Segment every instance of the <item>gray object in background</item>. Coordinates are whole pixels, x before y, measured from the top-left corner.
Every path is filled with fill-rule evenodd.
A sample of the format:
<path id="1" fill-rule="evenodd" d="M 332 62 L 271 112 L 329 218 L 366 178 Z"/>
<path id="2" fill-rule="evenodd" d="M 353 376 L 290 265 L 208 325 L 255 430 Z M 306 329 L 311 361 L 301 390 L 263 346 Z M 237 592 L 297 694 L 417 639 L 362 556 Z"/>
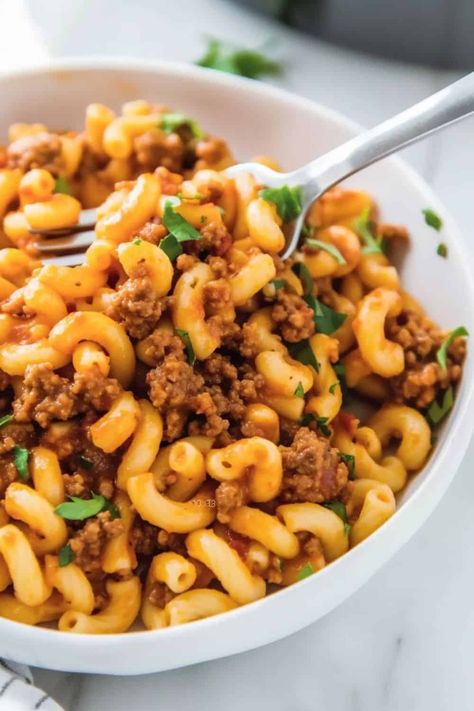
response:
<path id="1" fill-rule="evenodd" d="M 323 39 L 347 47 L 405 61 L 421 63 L 446 68 L 472 69 L 474 65 L 474 0 L 236 0 L 247 6 L 278 18 L 291 26 L 311 33 Z"/>

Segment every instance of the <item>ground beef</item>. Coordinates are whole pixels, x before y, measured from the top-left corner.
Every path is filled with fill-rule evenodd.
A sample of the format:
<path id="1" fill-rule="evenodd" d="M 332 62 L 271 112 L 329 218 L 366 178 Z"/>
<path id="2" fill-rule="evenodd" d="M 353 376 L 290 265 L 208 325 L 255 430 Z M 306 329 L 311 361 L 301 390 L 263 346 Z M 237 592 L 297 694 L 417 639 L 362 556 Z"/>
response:
<path id="1" fill-rule="evenodd" d="M 157 582 L 152 585 L 148 595 L 148 599 L 152 604 L 161 609 L 163 609 L 167 603 L 171 601 L 175 596 L 175 595 L 165 583 Z"/>
<path id="2" fill-rule="evenodd" d="M 446 335 L 427 317 L 410 310 L 404 310 L 397 318 L 387 319 L 387 338 L 402 345 L 405 353 L 405 369 L 403 373 L 389 380 L 394 400 L 401 403 L 408 403 L 422 409 L 429 406 L 439 393 L 458 381 L 462 373 L 462 363 L 465 357 L 466 344 L 463 338 L 456 339 L 449 349 L 446 370 L 442 369 L 436 360 L 436 353 Z"/>
<path id="3" fill-rule="evenodd" d="M 182 435 L 185 427 L 188 416 L 192 410 L 195 398 L 203 386 L 203 378 L 195 373 L 192 366 L 175 355 L 170 355 L 158 366 L 149 372 L 147 376 L 147 382 L 149 389 L 149 396 L 152 403 L 164 417 L 164 436 L 167 441 L 173 441 Z"/>
<path id="4" fill-rule="evenodd" d="M 11 382 L 10 376 L 2 370 L 0 368 L 0 391 L 4 391 L 5 390 L 10 386 Z"/>
<path id="5" fill-rule="evenodd" d="M 33 168 L 44 168 L 55 175 L 59 174 L 61 167 L 61 142 L 57 135 L 45 132 L 33 135 L 29 135 L 22 137 L 10 144 L 7 150 L 8 168 L 18 168 L 25 172 Z"/>
<path id="6" fill-rule="evenodd" d="M 212 280 L 203 286 L 203 301 L 206 317 L 214 316 L 220 313 L 223 308 L 227 308 L 233 304 L 230 284 L 226 279 L 220 278 L 221 279 Z"/>
<path id="7" fill-rule="evenodd" d="M 120 286 L 113 298 L 105 313 L 110 317 L 121 324 L 132 338 L 142 339 L 149 335 L 155 328 L 164 310 L 168 304 L 167 298 L 157 297 L 145 265 L 139 265 L 131 277 Z"/>
<path id="8" fill-rule="evenodd" d="M 231 424 L 239 425 L 243 418 L 246 405 L 258 399 L 257 392 L 263 385 L 263 378 L 250 367 L 244 366 L 237 368 L 223 355 L 215 353 L 205 360 L 193 367 L 183 360 L 183 353 L 170 354 L 155 368 L 148 373 L 147 378 L 150 400 L 164 417 L 164 436 L 167 441 L 173 441 L 184 434 L 187 428 L 188 435 L 203 435 L 213 437 L 224 436 L 218 443 L 222 446 L 232 440 L 225 436 Z"/>
<path id="9" fill-rule="evenodd" d="M 192 254 L 204 252 L 212 255 L 221 257 L 226 254 L 232 245 L 232 237 L 224 224 L 212 221 L 204 224 L 200 230 L 201 238 L 202 239 L 186 242 L 185 247 L 186 251 Z"/>
<path id="10" fill-rule="evenodd" d="M 223 337 L 222 344 L 223 349 L 239 354 L 244 358 L 253 360 L 260 351 L 257 339 L 257 330 L 255 326 L 246 322 L 241 326 L 234 321 L 232 328 L 228 328 Z"/>
<path id="11" fill-rule="evenodd" d="M 17 424 L 12 422 L 0 428 L 0 455 L 7 453 L 13 449 L 17 445 L 24 448 L 30 449 L 34 444 L 36 439 L 35 434 L 34 427 L 30 425 Z"/>
<path id="12" fill-rule="evenodd" d="M 101 565 L 101 559 L 106 543 L 121 534 L 124 530 L 123 522 L 118 518 L 113 520 L 109 511 L 99 513 L 95 518 L 87 519 L 84 525 L 69 541 L 70 546 L 75 556 L 75 562 L 86 574 L 92 578 L 102 577 L 103 573 Z"/>
<path id="13" fill-rule="evenodd" d="M 330 445 L 329 441 L 308 428 L 304 427 L 298 430 L 290 447 L 281 447 L 284 474 L 282 497 L 285 501 L 296 502 L 311 502 L 320 503 L 337 497 L 348 481 L 348 470 L 346 464 L 340 461 L 338 450 Z"/>
<path id="14" fill-rule="evenodd" d="M 138 238 L 156 245 L 158 245 L 162 238 L 167 234 L 167 230 L 162 223 L 160 217 L 154 217 L 143 226 L 136 235 L 136 238 Z"/>
<path id="15" fill-rule="evenodd" d="M 46 363 L 27 366 L 19 395 L 13 402 L 13 410 L 16 422 L 28 422 L 35 421 L 44 429 L 53 420 L 68 420 L 74 415 L 92 410 L 106 411 L 122 390 L 116 379 L 108 378 L 102 375 L 98 368 L 92 368 L 87 374 L 75 372 L 72 381 L 55 373 L 51 365 Z"/>
<path id="16" fill-rule="evenodd" d="M 157 539 L 158 529 L 142 519 L 137 514 L 129 535 L 129 541 L 137 556 L 149 556 L 153 554 L 157 547 Z"/>
<path id="17" fill-rule="evenodd" d="M 230 165 L 233 161 L 232 155 L 225 141 L 214 137 L 210 137 L 205 139 L 198 141 L 196 145 L 196 153 L 197 161 L 195 166 L 196 170 L 207 168 L 214 168 L 217 166 L 221 169 L 226 165 Z"/>
<path id="18" fill-rule="evenodd" d="M 220 522 L 225 524 L 229 522 L 233 511 L 238 508 L 247 504 L 249 497 L 247 482 L 244 480 L 234 480 L 232 481 L 224 481 L 217 486 L 215 493 L 217 509 L 217 517 Z"/>
<path id="19" fill-rule="evenodd" d="M 272 318 L 285 341 L 292 343 L 308 338 L 314 334 L 315 328 L 313 311 L 300 296 L 286 292 L 282 289 L 277 290 L 277 297 L 271 313 Z"/>
<path id="20" fill-rule="evenodd" d="M 188 556 L 185 542 L 186 536 L 185 534 L 172 533 L 162 529 L 158 531 L 157 537 L 158 547 L 165 550 L 170 550 L 185 556 Z"/>
<path id="21" fill-rule="evenodd" d="M 145 339 L 142 344 L 144 357 L 146 358 L 146 362 L 151 365 L 156 366 L 169 356 L 175 359 L 184 361 L 186 357 L 185 354 L 185 346 L 182 339 L 171 331 L 163 329 L 157 329 Z"/>
<path id="22" fill-rule="evenodd" d="M 18 479 L 18 477 L 16 468 L 9 454 L 4 456 L 0 456 L 0 500 L 4 498 L 5 492 L 10 483 Z"/>
<path id="23" fill-rule="evenodd" d="M 134 140 L 134 146 L 135 156 L 139 172 L 149 172 L 155 170 L 158 166 L 162 166 L 174 172 L 181 172 L 185 153 L 185 145 L 181 137 L 176 133 L 172 133 L 168 135 L 158 128 L 153 128 L 138 136 Z"/>

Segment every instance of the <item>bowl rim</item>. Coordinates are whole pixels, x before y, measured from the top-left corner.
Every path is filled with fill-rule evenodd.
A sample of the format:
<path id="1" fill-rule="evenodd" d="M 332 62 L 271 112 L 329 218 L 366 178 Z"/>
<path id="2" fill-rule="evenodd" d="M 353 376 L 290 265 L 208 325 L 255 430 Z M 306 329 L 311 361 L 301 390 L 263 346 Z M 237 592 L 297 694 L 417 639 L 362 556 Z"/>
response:
<path id="1" fill-rule="evenodd" d="M 376 563 L 369 571 L 359 575 L 349 594 L 334 593 L 334 600 L 323 612 L 297 625 L 278 625 L 260 644 L 266 644 L 298 630 L 323 616 L 362 585 L 417 531 L 432 512 L 451 482 L 467 449 L 474 426 L 467 414 L 474 401 L 474 382 L 463 378 L 447 428 L 449 435 L 436 451 L 436 458 L 428 462 L 429 472 L 425 479 L 388 521 L 366 540 L 318 573 L 276 593 L 226 613 L 181 626 L 169 627 L 160 630 L 128 632 L 110 635 L 68 634 L 47 628 L 27 625 L 0 618 L 0 639 L 27 642 L 32 646 L 61 648 L 65 653 L 90 652 L 90 657 L 80 654 L 78 660 L 65 658 L 60 667 L 57 663 L 49 667 L 71 671 L 93 671 L 97 673 L 138 674 L 159 669 L 175 668 L 182 665 L 179 661 L 168 665 L 144 664 L 135 670 L 130 670 L 118 659 L 114 667 L 104 662 L 100 668 L 94 668 L 93 652 L 111 652 L 125 646 L 128 654 L 160 651 L 160 643 L 172 642 L 173 649 L 177 648 L 174 642 L 181 640 L 191 646 L 216 628 L 236 630 L 241 619 L 257 623 L 261 610 L 266 609 L 268 621 L 271 607 L 276 619 L 286 606 L 303 597 L 297 593 L 313 586 L 316 594 L 323 582 L 335 576 L 342 566 L 351 567 L 354 571 L 372 556 Z M 273 85 L 179 62 L 135 58 L 126 56 L 88 56 L 47 60 L 32 67 L 26 66 L 11 70 L 0 71 L 0 87 L 4 80 L 63 72 L 120 70 L 189 77 L 194 76 L 197 81 L 211 82 L 215 86 L 237 87 L 257 96 L 265 95 L 314 112 L 354 134 L 361 130 L 360 125 L 336 111 L 314 101 Z M 471 257 L 462 250 L 462 238 L 454 220 L 437 196 L 418 173 L 397 156 L 386 158 L 419 194 L 424 193 L 443 218 L 450 241 L 450 258 L 457 260 L 457 268 L 463 272 L 467 298 L 474 307 L 474 279 L 470 267 Z M 260 643 L 250 642 L 224 652 L 192 655 L 194 661 L 202 661 L 257 647 Z M 444 477 L 434 475 L 444 467 Z M 16 654 L 13 648 L 9 656 L 14 659 Z M 194 662 L 184 661 L 185 666 Z"/>

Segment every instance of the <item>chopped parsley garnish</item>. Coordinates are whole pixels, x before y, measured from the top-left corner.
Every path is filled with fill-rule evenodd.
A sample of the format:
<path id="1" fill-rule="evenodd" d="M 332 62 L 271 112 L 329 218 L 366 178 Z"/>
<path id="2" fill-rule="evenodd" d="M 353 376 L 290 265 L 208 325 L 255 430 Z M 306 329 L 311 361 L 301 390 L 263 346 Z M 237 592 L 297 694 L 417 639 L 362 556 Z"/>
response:
<path id="1" fill-rule="evenodd" d="M 134 245 L 137 246 L 141 245 L 142 241 L 141 239 L 135 239 L 133 242 Z"/>
<path id="2" fill-rule="evenodd" d="M 176 334 L 182 339 L 184 344 L 186 348 L 187 356 L 189 364 L 192 365 L 195 363 L 196 358 L 195 354 L 189 333 L 185 330 L 179 329 L 175 329 Z"/>
<path id="3" fill-rule="evenodd" d="M 163 218 L 163 223 L 170 233 L 175 237 L 178 242 L 183 242 L 191 240 L 198 240 L 202 239 L 201 234 L 188 222 L 180 215 L 174 211 L 172 202 L 168 199 L 165 204 L 165 208 Z"/>
<path id="4" fill-rule="evenodd" d="M 298 217 L 302 210 L 302 189 L 298 186 L 291 188 L 286 184 L 280 188 L 265 188 L 258 193 L 265 201 L 274 203 L 278 213 L 284 223 L 290 222 Z"/>
<path id="5" fill-rule="evenodd" d="M 27 481 L 29 478 L 29 470 L 28 466 L 29 454 L 29 450 L 25 448 L 15 445 L 12 451 L 14 464 L 19 476 L 23 481 Z"/>
<path id="6" fill-rule="evenodd" d="M 442 257 L 447 259 L 448 253 L 448 248 L 446 244 L 444 243 L 440 243 L 437 248 L 437 254 Z"/>
<path id="7" fill-rule="evenodd" d="M 298 581 L 300 581 L 308 577 L 314 573 L 315 572 L 311 564 L 311 563 L 308 562 L 302 567 L 298 573 Z"/>
<path id="8" fill-rule="evenodd" d="M 121 517 L 120 512 L 117 506 L 111 501 L 107 499 L 103 509 L 104 511 L 108 511 L 111 515 L 112 519 L 116 519 Z"/>
<path id="9" fill-rule="evenodd" d="M 291 266 L 292 270 L 301 282 L 303 287 L 303 292 L 306 296 L 306 294 L 311 294 L 313 287 L 313 279 L 307 267 L 303 262 L 297 262 Z"/>
<path id="10" fill-rule="evenodd" d="M 330 335 L 338 329 L 346 319 L 347 315 L 335 311 L 321 302 L 315 297 L 307 293 L 304 298 L 307 304 L 313 309 L 314 315 L 314 320 L 317 332 Z"/>
<path id="11" fill-rule="evenodd" d="M 276 291 L 280 289 L 285 288 L 285 287 L 287 283 L 285 279 L 275 279 L 270 282 L 274 287 Z"/>
<path id="12" fill-rule="evenodd" d="M 288 344 L 288 349 L 292 358 L 305 365 L 309 365 L 313 367 L 318 374 L 320 366 L 307 338 L 296 343 Z"/>
<path id="13" fill-rule="evenodd" d="M 161 118 L 160 127 L 164 132 L 168 134 L 176 132 L 180 127 L 188 127 L 194 138 L 201 139 L 204 134 L 195 120 L 180 113 L 164 113 Z"/>
<path id="14" fill-rule="evenodd" d="M 268 58 L 259 51 L 250 49 L 240 49 L 226 45 L 215 39 L 210 39 L 208 45 L 207 51 L 201 59 L 195 63 L 199 66 L 209 68 L 254 79 L 264 75 L 276 75 L 281 73 L 282 69 L 281 65 L 277 62 Z"/>
<path id="15" fill-rule="evenodd" d="M 335 391 L 339 384 L 338 380 L 329 387 L 329 393 L 333 395 L 335 394 Z"/>
<path id="16" fill-rule="evenodd" d="M 79 465 L 82 469 L 87 470 L 92 470 L 93 466 L 93 462 L 89 459 L 82 455 L 79 455 L 78 459 Z"/>
<path id="17" fill-rule="evenodd" d="M 344 364 L 340 362 L 337 363 L 332 366 L 334 370 L 339 377 L 345 377 L 346 373 L 346 369 Z"/>
<path id="18" fill-rule="evenodd" d="M 169 234 L 160 241 L 159 246 L 165 253 L 172 263 L 183 251 L 181 245 L 173 234 Z"/>
<path id="19" fill-rule="evenodd" d="M 383 254 L 382 246 L 372 232 L 372 224 L 369 218 L 369 209 L 365 208 L 354 222 L 353 225 L 355 230 L 363 241 L 365 245 L 361 251 L 365 254 L 374 254 L 376 253 Z"/>
<path id="20" fill-rule="evenodd" d="M 63 176 L 59 176 L 56 180 L 55 185 L 53 192 L 58 193 L 69 195 L 73 195 L 72 187 L 67 179 Z"/>
<path id="21" fill-rule="evenodd" d="M 458 337 L 465 336 L 469 335 L 467 330 L 464 326 L 460 326 L 449 333 L 444 340 L 441 345 L 436 354 L 437 361 L 443 370 L 446 371 L 447 369 L 447 357 L 449 348 Z"/>
<path id="22" fill-rule="evenodd" d="M 299 382 L 294 392 L 294 395 L 302 399 L 304 399 L 305 395 L 302 383 L 300 382 Z"/>
<path id="23" fill-rule="evenodd" d="M 440 231 L 443 225 L 443 222 L 440 216 L 431 209 L 427 208 L 422 210 L 426 224 L 431 227 L 437 231 Z"/>
<path id="24" fill-rule="evenodd" d="M 329 417 L 321 417 L 316 415 L 312 414 L 305 414 L 300 420 L 300 424 L 303 426 L 308 426 L 311 424 L 315 424 L 320 431 L 322 435 L 326 437 L 330 437 L 332 433 L 328 425 Z"/>
<path id="25" fill-rule="evenodd" d="M 347 263 L 345 259 L 339 250 L 335 246 L 331 244 L 317 239 L 308 238 L 304 241 L 309 247 L 318 249 L 322 250 L 326 252 L 335 259 L 337 263 L 342 265 Z"/>
<path id="26" fill-rule="evenodd" d="M 344 533 L 347 537 L 350 531 L 350 527 L 347 515 L 346 508 L 343 502 L 336 500 L 323 503 L 323 506 L 331 510 L 339 516 L 344 524 Z"/>
<path id="27" fill-rule="evenodd" d="M 351 454 L 340 452 L 339 456 L 342 461 L 347 465 L 349 473 L 349 479 L 353 480 L 355 475 L 355 456 Z"/>
<path id="28" fill-rule="evenodd" d="M 66 544 L 60 549 L 58 555 L 59 561 L 59 567 L 64 567 L 74 561 L 75 555 L 71 548 L 70 544 Z"/>
<path id="29" fill-rule="evenodd" d="M 70 501 L 58 505 L 55 509 L 56 514 L 67 520 L 84 520 L 88 518 L 96 516 L 100 512 L 104 510 L 109 510 L 109 501 L 101 495 L 97 495 L 92 492 L 92 499 L 84 499 L 73 496 L 69 497 Z"/>
<path id="30" fill-rule="evenodd" d="M 314 227 L 309 225 L 306 223 L 304 223 L 301 229 L 301 235 L 303 238 L 307 238 L 312 236 L 314 232 Z"/>
<path id="31" fill-rule="evenodd" d="M 437 424 L 443 419 L 453 406 L 454 400 L 453 389 L 450 387 L 444 392 L 441 404 L 436 401 L 433 401 L 426 413 L 429 422 L 433 425 Z"/>
<path id="32" fill-rule="evenodd" d="M 7 414 L 1 417 L 0 418 L 0 428 L 10 423 L 13 419 L 13 415 L 11 414 Z"/>

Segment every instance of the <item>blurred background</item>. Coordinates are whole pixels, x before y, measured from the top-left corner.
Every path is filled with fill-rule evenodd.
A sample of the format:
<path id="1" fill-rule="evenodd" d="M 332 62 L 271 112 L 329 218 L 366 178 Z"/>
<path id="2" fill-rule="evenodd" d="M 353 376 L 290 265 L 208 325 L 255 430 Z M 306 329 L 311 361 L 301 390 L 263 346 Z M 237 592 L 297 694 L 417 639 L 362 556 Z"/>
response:
<path id="1" fill-rule="evenodd" d="M 252 52 L 244 55 L 247 74 L 259 67 L 257 80 L 268 81 L 340 111 L 368 128 L 428 95 L 474 68 L 474 0 L 0 0 L 0 71 L 43 63 L 49 59 L 74 55 L 119 55 L 188 62 L 201 61 L 221 69 L 236 71 L 236 53 L 243 48 Z M 450 708 L 472 710 L 472 654 L 473 624 L 466 611 L 472 610 L 472 554 L 458 542 L 474 537 L 472 510 L 474 481 L 469 463 L 474 456 L 473 444 L 463 467 L 435 514 L 411 542 L 357 594 L 319 623 L 286 640 L 240 657 L 160 675 L 158 683 L 151 677 L 130 680 L 66 675 L 35 669 L 36 680 L 70 711 L 100 711 L 111 708 L 111 697 L 123 698 L 124 708 L 173 708 L 178 686 L 183 709 L 221 708 L 229 690 L 228 681 L 238 666 L 245 681 L 237 693 L 248 709 L 304 711 L 320 707 L 348 711 L 445 711 Z M 454 215 L 465 236 L 468 248 L 472 229 L 472 196 L 474 192 L 472 121 L 464 121 L 404 151 L 404 157 L 423 175 Z M 408 621 L 412 636 L 404 643 L 402 659 L 398 659 L 401 641 L 386 634 L 391 617 Z M 290 657 L 299 659 L 298 672 L 289 687 L 284 674 L 273 674 Z M 195 688 L 199 684 L 207 689 L 197 704 Z M 411 671 L 416 669 L 416 684 L 406 683 Z M 127 690 L 139 696 L 127 702 Z M 453 688 L 460 703 L 451 704 Z"/>

